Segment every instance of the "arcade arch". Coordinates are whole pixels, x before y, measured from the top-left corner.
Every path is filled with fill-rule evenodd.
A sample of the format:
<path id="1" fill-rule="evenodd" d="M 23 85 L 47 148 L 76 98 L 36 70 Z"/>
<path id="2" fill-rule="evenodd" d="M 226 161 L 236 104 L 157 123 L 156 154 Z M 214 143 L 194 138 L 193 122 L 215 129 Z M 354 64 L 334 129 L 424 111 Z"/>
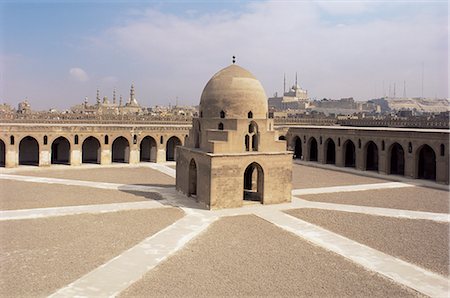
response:
<path id="1" fill-rule="evenodd" d="M 434 151 L 430 146 L 425 144 L 417 149 L 416 159 L 418 164 L 417 174 L 417 178 L 431 180 L 436 180 L 436 155 Z"/>
<path id="2" fill-rule="evenodd" d="M 5 143 L 4 141 L 0 139 L 0 167 L 4 167 L 5 166 L 6 154 L 6 148 Z"/>
<path id="3" fill-rule="evenodd" d="M 54 164 L 64 164 L 69 165 L 70 163 L 70 143 L 67 139 L 67 138 L 61 136 L 61 137 L 56 138 L 52 143 L 51 150 L 51 163 Z"/>
<path id="4" fill-rule="evenodd" d="M 92 136 L 90 136 L 83 141 L 82 146 L 82 163 L 92 163 L 99 164 L 101 160 L 101 148 L 100 143 L 98 139 Z"/>
<path id="5" fill-rule="evenodd" d="M 389 155 L 388 159 L 389 163 L 389 174 L 400 175 L 404 175 L 405 161 L 404 152 L 403 148 L 400 144 L 396 143 L 395 143 L 391 145 L 391 146 L 388 153 Z"/>
<path id="6" fill-rule="evenodd" d="M 335 145 L 334 141 L 330 138 L 328 138 L 325 142 L 325 151 L 326 149 L 325 155 L 326 159 L 325 160 L 327 164 L 335 164 L 336 162 L 336 152 Z"/>
<path id="7" fill-rule="evenodd" d="M 38 141 L 34 138 L 30 136 L 26 136 L 20 141 L 19 148 L 19 165 L 31 165 L 38 166 L 39 164 L 39 146 Z"/>
<path id="8" fill-rule="evenodd" d="M 313 137 L 312 136 L 309 140 L 309 161 L 318 161 L 318 147 L 316 139 Z"/>
<path id="9" fill-rule="evenodd" d="M 378 159 L 379 161 L 378 149 L 377 145 L 372 141 L 370 141 L 366 144 L 365 157 L 365 170 L 370 171 L 378 171 Z"/>
<path id="10" fill-rule="evenodd" d="M 181 146 L 182 144 L 179 138 L 175 136 L 172 136 L 172 137 L 168 139 L 166 146 L 166 161 L 176 161 L 176 148 L 177 146 Z"/>
<path id="11" fill-rule="evenodd" d="M 294 159 L 301 159 L 302 157 L 302 142 L 300 137 L 298 136 L 296 136 L 294 140 L 294 156 L 293 154 Z"/>
<path id="12" fill-rule="evenodd" d="M 344 166 L 347 167 L 355 167 L 356 156 L 355 147 L 354 143 L 350 140 L 347 140 L 343 145 L 344 151 L 343 149 L 344 162 Z"/>
<path id="13" fill-rule="evenodd" d="M 113 141 L 112 146 L 112 162 L 123 163 L 129 163 L 130 147 L 128 140 L 124 136 L 119 136 Z"/>
<path id="14" fill-rule="evenodd" d="M 143 162 L 156 162 L 157 158 L 157 146 L 156 141 L 153 137 L 149 136 L 145 136 L 142 140 L 140 144 L 140 161 Z"/>

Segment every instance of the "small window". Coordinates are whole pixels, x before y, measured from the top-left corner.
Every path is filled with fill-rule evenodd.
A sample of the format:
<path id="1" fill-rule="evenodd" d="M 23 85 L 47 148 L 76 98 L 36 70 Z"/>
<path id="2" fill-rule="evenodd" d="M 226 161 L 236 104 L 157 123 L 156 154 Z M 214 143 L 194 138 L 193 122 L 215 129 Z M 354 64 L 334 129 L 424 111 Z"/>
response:
<path id="1" fill-rule="evenodd" d="M 13 145 L 14 145 L 15 141 L 14 136 L 10 136 L 10 144 Z"/>
<path id="2" fill-rule="evenodd" d="M 440 155 L 443 156 L 445 155 L 445 146 L 446 145 L 442 144 L 440 146 Z"/>
<path id="3" fill-rule="evenodd" d="M 133 138 L 133 144 L 137 144 L 137 135 L 134 135 Z"/>
<path id="4" fill-rule="evenodd" d="M 410 141 L 408 144 L 408 152 L 411 153 L 412 153 L 413 147 L 412 149 L 412 144 Z"/>
<path id="5" fill-rule="evenodd" d="M 223 123 L 219 123 L 218 128 L 220 130 L 224 130 L 224 126 Z"/>
<path id="6" fill-rule="evenodd" d="M 246 151 L 250 151 L 249 147 L 250 139 L 249 135 L 246 135 L 245 138 L 245 143 Z"/>
<path id="7" fill-rule="evenodd" d="M 361 148 L 361 139 L 358 139 L 358 148 Z"/>
<path id="8" fill-rule="evenodd" d="M 248 118 L 251 119 L 253 118 L 253 114 L 251 110 L 249 113 L 248 111 Z"/>
<path id="9" fill-rule="evenodd" d="M 320 145 L 322 145 L 322 137 L 321 135 L 319 139 Z"/>
<path id="10" fill-rule="evenodd" d="M 252 138 L 252 150 L 254 151 L 258 151 L 258 137 L 257 135 L 253 135 Z"/>
<path id="11" fill-rule="evenodd" d="M 77 144 L 79 143 L 79 139 L 78 135 L 75 135 L 74 139 L 74 143 Z"/>
<path id="12" fill-rule="evenodd" d="M 163 136 L 160 136 L 160 144 L 163 144 Z"/>
<path id="13" fill-rule="evenodd" d="M 382 140 L 382 151 L 386 150 L 385 149 L 385 142 L 386 141 Z"/>
<path id="14" fill-rule="evenodd" d="M 204 117 L 203 116 L 203 112 L 201 110 L 200 112 L 200 118 Z M 161 142 L 161 144 L 162 144 L 162 143 Z"/>
<path id="15" fill-rule="evenodd" d="M 225 112 L 222 110 L 220 113 L 220 118 L 223 118 L 221 119 L 225 118 Z"/>
<path id="16" fill-rule="evenodd" d="M 107 144 L 109 144 L 109 136 L 107 135 L 105 135 L 104 139 L 104 143 Z"/>
<path id="17" fill-rule="evenodd" d="M 338 139 L 338 147 L 340 147 L 341 143 L 341 139 L 339 137 Z"/>
<path id="18" fill-rule="evenodd" d="M 44 145 L 47 145 L 48 141 L 48 137 L 46 136 L 44 136 L 43 141 Z"/>
<path id="19" fill-rule="evenodd" d="M 306 136 L 304 136 L 303 141 L 304 139 L 304 143 L 306 143 Z"/>

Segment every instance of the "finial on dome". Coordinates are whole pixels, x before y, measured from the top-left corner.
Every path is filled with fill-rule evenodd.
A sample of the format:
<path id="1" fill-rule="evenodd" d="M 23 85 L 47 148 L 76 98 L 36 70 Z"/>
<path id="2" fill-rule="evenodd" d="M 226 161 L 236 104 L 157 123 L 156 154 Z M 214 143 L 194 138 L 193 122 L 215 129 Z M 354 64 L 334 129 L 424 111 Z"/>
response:
<path id="1" fill-rule="evenodd" d="M 232 63 L 235 64 L 236 60 L 235 61 L 236 57 L 234 56 L 232 56 Z"/>

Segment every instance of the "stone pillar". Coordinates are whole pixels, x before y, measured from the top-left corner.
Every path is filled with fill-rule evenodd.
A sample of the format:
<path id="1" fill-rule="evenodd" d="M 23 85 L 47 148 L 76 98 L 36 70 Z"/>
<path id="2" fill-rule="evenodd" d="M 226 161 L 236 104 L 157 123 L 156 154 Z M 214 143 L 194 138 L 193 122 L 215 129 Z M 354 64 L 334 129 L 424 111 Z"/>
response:
<path id="1" fill-rule="evenodd" d="M 324 143 L 320 144 L 320 141 L 318 141 L 318 148 L 317 146 L 318 152 L 317 152 L 318 154 L 317 159 L 318 163 L 324 164 L 326 163 L 325 148 Z"/>
<path id="2" fill-rule="evenodd" d="M 110 165 L 112 163 L 112 159 L 110 147 L 103 146 L 107 148 L 103 148 L 102 146 L 101 151 L 101 155 L 100 164 L 103 165 Z"/>
<path id="3" fill-rule="evenodd" d="M 444 156 L 436 156 L 436 182 L 448 184 L 449 180 L 449 166 L 447 158 Z"/>
<path id="4" fill-rule="evenodd" d="M 138 164 L 140 161 L 140 149 L 135 146 L 133 146 L 130 151 L 129 156 L 129 164 Z"/>
<path id="5" fill-rule="evenodd" d="M 416 178 L 416 162 L 414 156 L 414 154 L 408 152 L 408 150 L 406 146 L 405 157 L 405 167 L 404 176 L 407 177 L 412 178 Z"/>
<path id="6" fill-rule="evenodd" d="M 356 154 L 355 161 L 355 168 L 358 170 L 364 170 L 364 151 L 362 147 L 360 149 L 357 142 L 355 146 L 356 146 L 355 153 Z"/>
<path id="7" fill-rule="evenodd" d="M 70 165 L 73 166 L 77 166 L 81 165 L 82 161 L 82 154 L 78 147 L 77 149 L 73 149 L 71 152 L 70 161 Z"/>
<path id="8" fill-rule="evenodd" d="M 46 150 L 43 150 L 39 152 L 39 166 L 50 166 L 51 162 L 51 155 L 50 151 Z"/>
<path id="9" fill-rule="evenodd" d="M 386 150 L 384 151 L 379 151 L 378 169 L 379 173 L 383 174 L 387 174 L 387 155 L 388 155 Z"/>
<path id="10" fill-rule="evenodd" d="M 340 167 L 344 167 L 343 149 L 343 147 L 341 146 L 336 146 L 336 156 L 335 154 L 336 162 L 336 166 Z"/>
<path id="11" fill-rule="evenodd" d="M 166 153 L 165 148 L 162 148 L 158 147 L 156 161 L 158 163 L 166 162 Z"/>
<path id="12" fill-rule="evenodd" d="M 13 168 L 18 166 L 18 151 L 12 146 L 6 146 L 5 163 L 5 167 L 8 168 Z"/>

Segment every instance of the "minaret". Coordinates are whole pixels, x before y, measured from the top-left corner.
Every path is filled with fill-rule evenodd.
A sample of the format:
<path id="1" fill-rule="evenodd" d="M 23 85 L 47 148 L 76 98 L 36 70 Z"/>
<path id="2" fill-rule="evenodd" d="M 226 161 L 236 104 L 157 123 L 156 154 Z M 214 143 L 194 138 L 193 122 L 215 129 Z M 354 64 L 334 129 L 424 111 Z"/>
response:
<path id="1" fill-rule="evenodd" d="M 130 93 L 130 97 L 129 102 L 130 104 L 133 103 L 135 98 L 134 83 L 132 83 L 131 86 Z"/>
<path id="2" fill-rule="evenodd" d="M 97 89 L 97 93 L 96 98 L 98 106 L 100 103 L 100 96 L 99 89 Z"/>
<path id="3" fill-rule="evenodd" d="M 122 106 L 122 95 L 120 95 L 119 106 Z"/>
<path id="4" fill-rule="evenodd" d="M 283 95 L 284 97 L 284 93 L 286 92 L 286 76 L 284 72 L 284 82 L 283 91 Z"/>
<path id="5" fill-rule="evenodd" d="M 116 102 L 116 90 L 114 87 L 113 92 L 113 103 L 115 106 Z"/>
<path id="6" fill-rule="evenodd" d="M 296 71 L 295 78 L 295 85 L 297 89 L 298 83 L 297 77 L 297 73 Z"/>
<path id="7" fill-rule="evenodd" d="M 88 97 L 86 96 L 84 100 L 84 107 L 87 108 L 88 104 Z"/>

